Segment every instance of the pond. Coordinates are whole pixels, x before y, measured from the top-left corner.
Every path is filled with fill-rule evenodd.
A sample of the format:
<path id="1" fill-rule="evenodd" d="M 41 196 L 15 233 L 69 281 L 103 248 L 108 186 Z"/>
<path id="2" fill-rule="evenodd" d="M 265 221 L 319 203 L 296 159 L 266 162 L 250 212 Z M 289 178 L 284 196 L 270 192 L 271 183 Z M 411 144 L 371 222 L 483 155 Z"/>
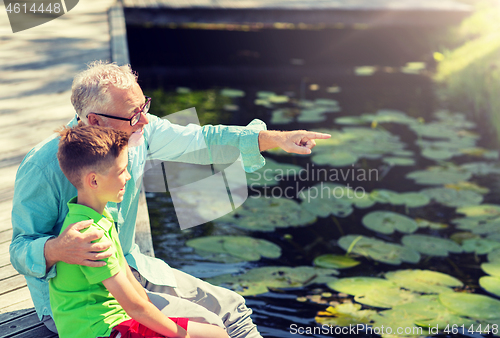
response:
<path id="1" fill-rule="evenodd" d="M 340 327 L 365 323 L 372 325 L 372 330 L 362 325 L 356 336 L 376 337 L 381 327 L 409 329 L 403 336 L 434 335 L 436 324 L 444 335 L 497 333 L 500 287 L 500 217 L 498 152 L 486 127 L 463 112 L 448 111 L 437 99 L 431 77 L 434 65 L 431 56 L 442 30 L 423 30 L 358 29 L 276 30 L 252 32 L 220 30 L 128 27 L 132 66 L 136 70 L 145 93 L 153 98 L 151 113 L 162 116 L 195 106 L 202 124 L 247 124 L 255 118 L 263 120 L 270 129 L 286 130 L 305 129 L 331 133 L 333 138 L 319 143 L 309 156 L 292 155 L 276 150 L 263 153 L 268 163 L 255 174 L 247 175 L 249 199 L 231 215 L 181 231 L 169 192 L 147 194 L 156 256 L 163 259 L 173 267 L 243 293 L 254 312 L 252 317 L 264 337 L 293 337 L 299 334 L 314 337 L 344 336 L 349 331 L 334 331 Z M 153 48 L 145 54 L 138 44 Z M 197 47 L 184 41 L 201 41 Z M 160 46 L 152 41 L 171 41 Z"/>

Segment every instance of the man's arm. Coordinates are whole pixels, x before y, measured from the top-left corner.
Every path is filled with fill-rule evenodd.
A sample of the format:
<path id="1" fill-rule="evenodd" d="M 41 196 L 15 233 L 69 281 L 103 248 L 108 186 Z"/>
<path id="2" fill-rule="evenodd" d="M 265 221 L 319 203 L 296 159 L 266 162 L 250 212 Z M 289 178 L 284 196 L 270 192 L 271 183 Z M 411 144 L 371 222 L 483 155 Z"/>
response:
<path id="1" fill-rule="evenodd" d="M 265 151 L 277 147 L 279 147 L 289 153 L 304 154 L 310 154 L 312 149 L 316 144 L 314 139 L 327 139 L 331 137 L 331 135 L 327 134 L 302 130 L 290 131 L 274 131 L 264 130 L 259 132 L 259 151 Z"/>
<path id="2" fill-rule="evenodd" d="M 132 318 L 156 332 L 166 336 L 176 338 L 180 337 L 189 338 L 188 332 L 167 317 L 151 303 L 142 296 L 128 278 L 127 272 L 121 271 L 113 276 L 103 281 L 103 284 L 116 299 L 127 313 Z"/>

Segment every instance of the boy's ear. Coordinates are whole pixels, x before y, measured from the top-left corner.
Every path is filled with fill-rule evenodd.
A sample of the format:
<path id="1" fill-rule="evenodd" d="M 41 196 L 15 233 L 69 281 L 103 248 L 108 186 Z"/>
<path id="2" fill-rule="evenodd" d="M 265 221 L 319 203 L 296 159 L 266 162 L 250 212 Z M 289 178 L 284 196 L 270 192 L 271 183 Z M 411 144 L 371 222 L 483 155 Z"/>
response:
<path id="1" fill-rule="evenodd" d="M 96 173 L 94 172 L 90 172 L 86 174 L 84 178 L 84 183 L 85 187 L 89 187 L 92 189 L 96 189 L 98 186 L 98 178 Z"/>

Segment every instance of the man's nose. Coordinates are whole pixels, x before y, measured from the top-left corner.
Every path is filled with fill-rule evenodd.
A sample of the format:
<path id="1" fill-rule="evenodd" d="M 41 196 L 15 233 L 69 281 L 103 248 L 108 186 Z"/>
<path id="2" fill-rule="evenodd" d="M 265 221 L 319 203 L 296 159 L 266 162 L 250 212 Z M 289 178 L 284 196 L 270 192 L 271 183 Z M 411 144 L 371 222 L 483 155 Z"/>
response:
<path id="1" fill-rule="evenodd" d="M 142 124 L 145 125 L 149 123 L 149 121 L 146 115 L 142 111 L 140 114 L 140 118 L 138 122 L 138 124 Z"/>

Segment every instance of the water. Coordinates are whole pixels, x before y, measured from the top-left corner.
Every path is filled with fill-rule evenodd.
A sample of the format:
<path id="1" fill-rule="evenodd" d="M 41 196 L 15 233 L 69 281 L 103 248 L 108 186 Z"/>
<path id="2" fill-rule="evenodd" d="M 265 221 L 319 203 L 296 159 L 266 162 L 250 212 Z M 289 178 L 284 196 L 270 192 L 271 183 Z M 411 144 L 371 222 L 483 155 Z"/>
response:
<path id="1" fill-rule="evenodd" d="M 203 122 L 245 125 L 255 118 L 263 119 L 270 129 L 290 130 L 299 129 L 341 128 L 333 120 L 342 116 L 355 116 L 383 109 L 399 110 L 412 117 L 433 120 L 432 113 L 443 108 L 436 97 L 435 85 L 429 76 L 434 66 L 430 56 L 435 44 L 436 31 L 429 30 L 392 32 L 380 30 L 361 32 L 356 31 L 284 32 L 273 31 L 249 33 L 245 38 L 243 32 L 153 29 L 128 27 L 132 65 L 139 73 L 141 86 L 153 97 L 152 110 L 154 114 L 155 102 L 163 100 L 153 93 L 159 86 L 171 99 L 167 107 L 180 110 L 195 105 Z M 363 234 L 399 244 L 402 234 L 383 235 L 367 230 L 361 223 L 362 217 L 373 210 L 389 210 L 410 216 L 445 222 L 457 216 L 454 209 L 434 203 L 422 208 L 406 209 L 402 206 L 376 204 L 369 209 L 358 209 L 346 218 L 320 218 L 310 226 L 294 228 L 279 228 L 272 232 L 249 231 L 210 223 L 180 231 L 169 193 L 147 193 L 156 256 L 165 260 L 172 266 L 203 279 L 226 273 L 240 273 L 259 266 L 310 266 L 315 257 L 326 253 L 341 254 L 346 252 L 337 245 L 337 239 L 346 234 Z M 271 291 L 262 295 L 247 297 L 247 303 L 254 311 L 253 318 L 264 337 L 294 337 L 293 328 L 317 328 L 314 318 L 318 311 L 324 311 L 328 304 L 341 301 L 346 297 L 337 295 L 323 283 L 305 287 Z M 212 262 L 197 255 L 192 248 L 185 246 L 186 240 L 210 235 L 245 235 L 268 240 L 280 246 L 282 250 L 281 258 L 230 264 Z M 379 276 L 384 272 L 402 269 L 433 269 L 453 276 L 465 283 L 465 289 L 485 294 L 476 281 L 483 274 L 479 266 L 485 257 L 471 254 L 454 254 L 447 257 L 423 257 L 418 264 L 405 263 L 395 266 L 361 258 L 359 266 L 341 272 L 339 277 L 358 276 Z M 391 123 L 382 127 L 400 137 L 406 148 L 415 152 L 416 165 L 409 167 L 389 167 L 379 160 L 361 159 L 355 167 L 374 168 L 381 174 L 378 180 L 335 182 L 363 187 L 367 191 L 384 188 L 400 192 L 421 190 L 426 187 L 404 178 L 407 173 L 437 163 L 421 156 L 415 135 L 406 125 Z M 338 101 L 342 111 L 329 115 L 325 122 L 270 125 L 273 110 L 254 104 L 258 91 L 269 91 L 288 96 L 293 100 L 310 100 L 326 98 Z M 491 189 L 482 203 L 498 203 L 498 177 L 474 177 L 474 182 Z M 297 164 L 305 168 L 312 165 L 308 157 L 295 157 L 265 154 L 278 162 Z M 407 74 L 400 70 L 409 61 L 426 61 L 426 69 L 416 74 Z M 245 91 L 243 98 L 228 99 L 220 96 L 220 90 L 227 87 Z M 377 65 L 377 70 L 372 76 L 356 76 L 354 68 L 362 65 Z M 479 146 L 490 147 L 494 142 L 480 121 L 476 121 L 482 134 Z M 451 227 L 445 230 L 420 230 L 416 232 L 446 238 L 456 230 Z M 323 297 L 320 304 L 296 299 L 323 293 L 332 292 L 332 296 Z M 472 161 L 468 156 L 452 158 L 456 164 Z M 178 86 L 190 87 L 190 95 L 176 92 Z M 240 107 L 235 113 L 223 109 L 228 103 Z M 280 181 L 279 187 L 296 186 L 294 181 Z M 329 337 L 333 334 L 316 331 L 311 337 Z M 309 187 L 319 181 L 309 181 L 298 183 Z M 148 53 L 144 53 L 144 45 L 149 47 Z M 169 41 L 161 45 L 157 41 Z"/>

